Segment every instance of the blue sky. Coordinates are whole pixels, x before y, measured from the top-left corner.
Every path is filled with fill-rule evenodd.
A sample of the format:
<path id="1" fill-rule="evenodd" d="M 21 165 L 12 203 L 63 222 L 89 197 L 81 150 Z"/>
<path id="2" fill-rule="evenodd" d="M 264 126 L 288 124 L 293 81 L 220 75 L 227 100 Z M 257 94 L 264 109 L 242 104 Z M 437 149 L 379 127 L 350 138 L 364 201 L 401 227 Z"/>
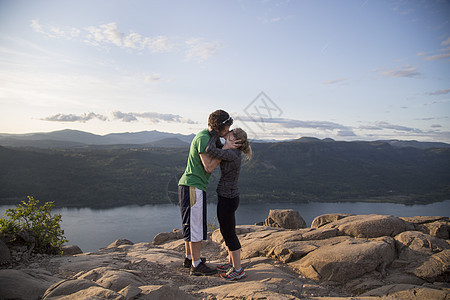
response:
<path id="1" fill-rule="evenodd" d="M 363 0 L 327 1 L 114 1 L 46 1 L 0 0 L 0 133 L 45 132 L 64 129 L 75 129 L 100 134 L 154 130 L 186 134 L 195 133 L 206 127 L 208 114 L 217 109 L 225 109 L 235 118 L 235 125 L 246 129 L 253 139 L 290 139 L 308 136 L 341 140 L 362 140 L 395 139 L 450 142 L 450 1 L 385 1 Z"/>

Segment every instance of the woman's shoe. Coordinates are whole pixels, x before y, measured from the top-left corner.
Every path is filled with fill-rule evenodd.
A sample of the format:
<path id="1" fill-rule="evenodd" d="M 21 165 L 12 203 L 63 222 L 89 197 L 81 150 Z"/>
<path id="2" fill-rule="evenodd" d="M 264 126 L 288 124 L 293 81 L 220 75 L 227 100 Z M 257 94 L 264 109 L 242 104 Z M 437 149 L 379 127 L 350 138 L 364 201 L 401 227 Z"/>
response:
<path id="1" fill-rule="evenodd" d="M 233 268 L 232 268 L 228 270 L 228 272 L 220 274 L 220 277 L 227 280 L 238 280 L 246 277 L 246 274 L 243 268 L 241 268 L 240 272 L 238 272 Z"/>
<path id="2" fill-rule="evenodd" d="M 226 264 L 221 264 L 216 267 L 219 272 L 227 272 L 231 267 L 232 269 L 233 265 L 229 263 L 224 263 Z"/>

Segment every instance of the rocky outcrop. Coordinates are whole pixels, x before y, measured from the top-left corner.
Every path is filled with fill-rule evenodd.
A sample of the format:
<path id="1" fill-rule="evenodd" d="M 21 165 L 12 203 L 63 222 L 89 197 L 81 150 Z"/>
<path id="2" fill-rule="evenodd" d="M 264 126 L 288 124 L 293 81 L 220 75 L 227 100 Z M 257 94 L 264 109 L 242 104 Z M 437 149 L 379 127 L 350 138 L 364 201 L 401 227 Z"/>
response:
<path id="1" fill-rule="evenodd" d="M 277 211 L 268 216 L 277 227 L 248 225 L 238 226 L 237 231 L 242 247 L 243 264 L 248 277 L 236 282 L 226 282 L 217 276 L 197 277 L 189 275 L 188 269 L 182 267 L 184 244 L 180 230 L 158 234 L 151 243 L 135 243 L 121 238 L 96 252 L 54 256 L 32 256 L 27 260 L 16 261 L 13 254 L 11 262 L 0 269 L 0 294 L 2 299 L 213 299 L 334 299 L 450 299 L 450 240 L 443 238 L 448 230 L 448 217 L 434 217 L 397 218 L 393 216 L 371 215 L 330 214 L 317 217 L 311 227 L 303 228 L 302 219 L 298 213 Z M 203 242 L 202 254 L 211 266 L 226 261 L 226 251 L 220 231 L 216 230 Z M 301 218 L 295 221 L 297 215 Z"/>
<path id="2" fill-rule="evenodd" d="M 278 210 L 270 210 L 268 218 L 264 221 L 264 225 L 267 226 L 283 228 L 288 229 L 298 229 L 306 227 L 306 223 L 303 219 L 298 212 L 291 209 L 286 209 L 282 210 L 276 209 Z"/>

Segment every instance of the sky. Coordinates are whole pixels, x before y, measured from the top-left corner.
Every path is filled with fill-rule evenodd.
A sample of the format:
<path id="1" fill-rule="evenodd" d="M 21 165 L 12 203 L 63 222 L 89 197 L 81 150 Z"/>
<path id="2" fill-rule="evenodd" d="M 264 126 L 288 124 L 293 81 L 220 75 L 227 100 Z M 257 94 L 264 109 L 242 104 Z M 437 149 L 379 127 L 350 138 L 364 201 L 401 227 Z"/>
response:
<path id="1" fill-rule="evenodd" d="M 153 130 L 186 134 L 196 133 L 206 127 L 209 114 L 219 108 L 229 112 L 234 120 L 234 127 L 242 127 L 251 138 L 283 140 L 304 137 L 331 138 L 337 140 L 372 140 L 391 139 L 450 142 L 450 1 L 318 0 L 279 1 L 275 0 L 252 1 L 238 0 L 220 1 L 58 0 L 0 0 L 0 133 L 29 133 L 73 129 L 99 134 Z"/>

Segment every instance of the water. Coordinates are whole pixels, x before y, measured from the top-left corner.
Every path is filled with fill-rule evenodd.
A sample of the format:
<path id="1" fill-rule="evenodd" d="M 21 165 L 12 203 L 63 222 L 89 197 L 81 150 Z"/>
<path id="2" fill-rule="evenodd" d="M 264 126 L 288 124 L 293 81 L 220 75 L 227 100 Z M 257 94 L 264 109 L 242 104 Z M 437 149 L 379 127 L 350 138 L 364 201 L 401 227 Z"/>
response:
<path id="1" fill-rule="evenodd" d="M 68 208 L 54 209 L 53 213 L 58 213 L 62 215 L 61 227 L 65 230 L 65 235 L 70 244 L 78 245 L 85 252 L 91 252 L 107 246 L 114 241 L 120 238 L 125 238 L 135 243 L 144 242 L 150 242 L 157 233 L 171 231 L 175 228 L 181 228 L 181 219 L 178 206 L 170 204 L 158 204 L 160 205 L 130 206 L 106 209 L 76 208 Z M 308 226 L 316 216 L 329 213 L 378 214 L 387 214 L 401 217 L 416 216 L 449 216 L 450 208 L 450 200 L 426 205 L 417 205 L 407 206 L 402 204 L 384 203 L 345 202 L 341 203 L 308 203 L 304 204 L 294 203 L 273 203 L 241 204 L 236 214 L 237 225 L 252 224 L 262 221 L 266 218 L 270 209 L 293 209 L 298 211 L 305 220 Z M 208 204 L 208 222 L 216 222 L 216 204 Z M 0 206 L 0 217 L 7 209 L 13 206 Z"/>

